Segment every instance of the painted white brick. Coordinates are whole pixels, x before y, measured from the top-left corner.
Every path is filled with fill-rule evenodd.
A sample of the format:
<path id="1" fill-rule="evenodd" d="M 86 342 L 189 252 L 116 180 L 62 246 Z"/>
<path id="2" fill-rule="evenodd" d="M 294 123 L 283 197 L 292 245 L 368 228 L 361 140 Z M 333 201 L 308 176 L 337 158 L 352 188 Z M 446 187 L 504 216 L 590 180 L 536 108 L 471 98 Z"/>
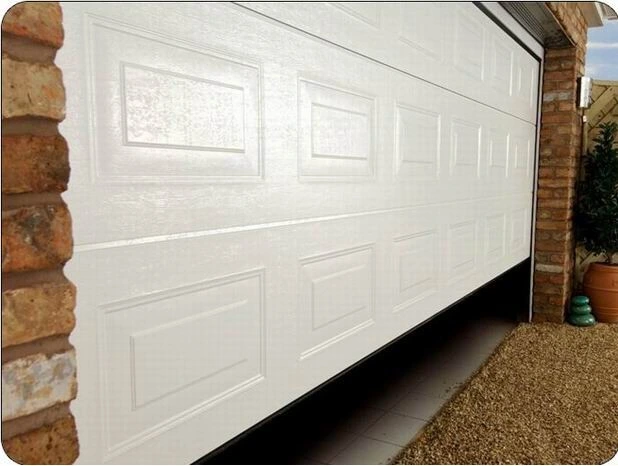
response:
<path id="1" fill-rule="evenodd" d="M 564 271 L 563 266 L 557 265 L 537 264 L 535 267 L 536 270 L 544 272 L 555 273 L 560 273 Z"/>
<path id="2" fill-rule="evenodd" d="M 77 390 L 75 351 L 72 349 L 66 352 L 51 355 L 39 354 L 31 355 L 5 363 L 2 367 L 2 421 L 9 420 L 33 413 L 61 402 L 71 401 L 75 396 Z"/>

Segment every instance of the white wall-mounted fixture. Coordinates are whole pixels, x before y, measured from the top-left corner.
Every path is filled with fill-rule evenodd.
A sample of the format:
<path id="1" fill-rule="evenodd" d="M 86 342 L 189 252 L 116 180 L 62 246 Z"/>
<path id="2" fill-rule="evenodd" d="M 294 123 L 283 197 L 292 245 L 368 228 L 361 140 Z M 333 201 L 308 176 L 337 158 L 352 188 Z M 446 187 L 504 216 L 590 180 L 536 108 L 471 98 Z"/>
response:
<path id="1" fill-rule="evenodd" d="M 578 79 L 578 97 L 577 106 L 580 108 L 587 108 L 591 105 L 592 91 L 592 79 L 587 76 L 583 76 Z"/>

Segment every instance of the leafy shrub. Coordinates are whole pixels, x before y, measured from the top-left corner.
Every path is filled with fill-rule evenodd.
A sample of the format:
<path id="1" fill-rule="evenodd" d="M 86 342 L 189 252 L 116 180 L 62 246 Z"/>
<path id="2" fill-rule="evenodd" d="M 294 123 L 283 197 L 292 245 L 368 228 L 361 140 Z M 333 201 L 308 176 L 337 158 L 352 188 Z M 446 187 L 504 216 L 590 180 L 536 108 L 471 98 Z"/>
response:
<path id="1" fill-rule="evenodd" d="M 596 254 L 605 255 L 608 263 L 612 262 L 614 254 L 618 253 L 618 151 L 615 146 L 618 126 L 615 121 L 600 125 L 601 130 L 598 136 L 594 139 L 595 145 L 593 151 L 588 154 L 585 163 L 585 176 L 579 187 L 579 200 L 576 219 L 578 235 L 588 251 Z"/>

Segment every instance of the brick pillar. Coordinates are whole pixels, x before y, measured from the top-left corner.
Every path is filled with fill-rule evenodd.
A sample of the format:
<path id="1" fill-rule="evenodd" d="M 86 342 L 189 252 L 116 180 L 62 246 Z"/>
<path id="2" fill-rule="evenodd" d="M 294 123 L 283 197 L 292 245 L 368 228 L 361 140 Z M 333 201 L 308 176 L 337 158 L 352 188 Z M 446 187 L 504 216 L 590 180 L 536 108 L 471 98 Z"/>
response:
<path id="1" fill-rule="evenodd" d="M 56 51 L 63 43 L 62 14 L 58 3 L 26 2 L 13 6 L 4 17 L 2 24 L 2 344 L 2 446 L 15 462 L 33 464 L 73 463 L 79 454 L 75 423 L 67 405 L 76 395 L 76 374 L 75 353 L 67 338 L 74 326 L 75 287 L 62 274 L 63 265 L 72 255 L 71 217 L 60 193 L 66 190 L 69 176 L 68 150 L 66 142 L 58 132 L 58 123 L 64 118 L 65 96 L 61 72 L 54 64 Z"/>
<path id="2" fill-rule="evenodd" d="M 546 49 L 542 95 L 537 213 L 535 232 L 535 260 L 533 306 L 535 321 L 563 322 L 572 291 L 575 242 L 573 228 L 573 214 L 575 202 L 575 189 L 581 153 L 582 111 L 576 108 L 577 78 L 583 75 L 587 26 L 578 6 L 559 2 L 548 4 L 575 45 L 567 48 Z"/>

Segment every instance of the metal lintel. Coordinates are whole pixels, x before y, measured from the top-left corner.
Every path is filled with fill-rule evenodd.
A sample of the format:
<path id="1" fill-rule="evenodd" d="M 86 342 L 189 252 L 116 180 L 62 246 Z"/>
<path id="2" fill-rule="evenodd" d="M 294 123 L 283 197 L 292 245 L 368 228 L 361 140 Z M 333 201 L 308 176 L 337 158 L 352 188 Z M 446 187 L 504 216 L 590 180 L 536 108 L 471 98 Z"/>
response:
<path id="1" fill-rule="evenodd" d="M 551 48 L 557 48 L 570 46 L 574 45 L 571 40 L 564 31 L 552 13 L 544 2 L 506 2 L 499 2 L 530 34 L 538 41 L 546 47 Z"/>

